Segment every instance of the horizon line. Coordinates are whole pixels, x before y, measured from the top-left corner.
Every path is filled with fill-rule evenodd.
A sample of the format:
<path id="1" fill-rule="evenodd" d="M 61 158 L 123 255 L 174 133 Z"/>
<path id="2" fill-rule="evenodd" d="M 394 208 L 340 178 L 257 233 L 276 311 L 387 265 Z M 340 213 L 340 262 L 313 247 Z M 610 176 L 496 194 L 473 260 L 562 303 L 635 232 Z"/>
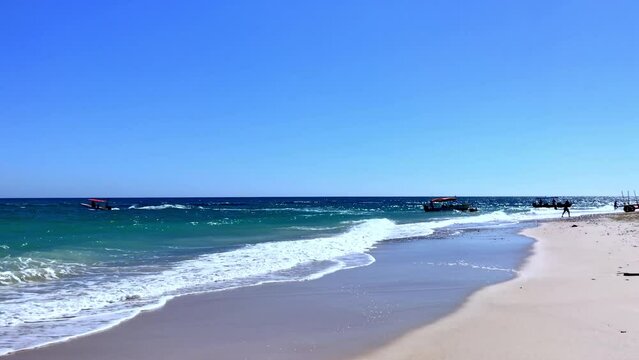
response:
<path id="1" fill-rule="evenodd" d="M 503 197 L 540 197 L 544 198 L 565 197 L 614 197 L 619 195 L 578 195 L 574 194 L 570 195 L 443 195 L 438 195 L 276 195 L 254 196 L 66 196 L 24 197 L 0 197 L 1 200 L 22 199 L 84 199 L 93 198 L 116 199 L 139 199 L 143 198 L 154 199 L 185 199 L 218 198 L 370 198 L 413 197 L 434 197 L 449 196 L 461 198 L 466 197 L 492 197 L 496 198 Z"/>

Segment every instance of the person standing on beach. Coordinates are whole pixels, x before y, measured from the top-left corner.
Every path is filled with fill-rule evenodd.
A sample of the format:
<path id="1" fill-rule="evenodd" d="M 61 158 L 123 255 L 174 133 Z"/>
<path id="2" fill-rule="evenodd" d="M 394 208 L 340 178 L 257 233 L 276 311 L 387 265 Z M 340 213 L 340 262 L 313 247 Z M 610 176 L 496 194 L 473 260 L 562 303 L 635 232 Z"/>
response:
<path id="1" fill-rule="evenodd" d="M 564 214 L 568 213 L 568 217 L 570 217 L 569 202 L 567 201 L 565 201 L 563 207 L 563 212 L 561 217 L 563 218 L 564 216 Z"/>

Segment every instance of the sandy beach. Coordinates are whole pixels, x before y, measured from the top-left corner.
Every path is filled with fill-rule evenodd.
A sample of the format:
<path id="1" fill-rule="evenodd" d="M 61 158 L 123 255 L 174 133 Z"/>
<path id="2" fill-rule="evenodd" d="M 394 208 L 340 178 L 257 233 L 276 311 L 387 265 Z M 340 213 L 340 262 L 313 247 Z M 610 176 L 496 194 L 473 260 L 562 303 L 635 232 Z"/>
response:
<path id="1" fill-rule="evenodd" d="M 534 252 L 516 279 L 483 289 L 472 296 L 460 310 L 434 324 L 411 332 L 385 346 L 356 359 L 383 359 L 637 359 L 639 355 L 639 278 L 624 276 L 619 272 L 639 272 L 639 216 L 634 214 L 569 219 L 544 223 L 539 227 L 525 230 L 525 234 L 536 239 Z"/>

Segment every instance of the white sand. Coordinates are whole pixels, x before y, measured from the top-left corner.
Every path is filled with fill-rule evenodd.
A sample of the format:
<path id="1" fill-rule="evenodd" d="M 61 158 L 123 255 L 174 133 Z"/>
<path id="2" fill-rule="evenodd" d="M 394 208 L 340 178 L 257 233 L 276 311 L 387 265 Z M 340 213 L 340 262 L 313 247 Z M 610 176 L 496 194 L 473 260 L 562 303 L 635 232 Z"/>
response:
<path id="1" fill-rule="evenodd" d="M 431 325 L 415 330 L 383 347 L 363 356 L 358 359 L 621 359 L 639 359 L 639 277 L 624 277 L 617 272 L 639 272 L 639 213 L 584 219 L 574 219 L 545 223 L 537 228 L 526 230 L 523 234 L 536 238 L 534 253 L 524 266 L 519 276 L 511 281 L 486 288 L 473 295 L 460 310 Z"/>

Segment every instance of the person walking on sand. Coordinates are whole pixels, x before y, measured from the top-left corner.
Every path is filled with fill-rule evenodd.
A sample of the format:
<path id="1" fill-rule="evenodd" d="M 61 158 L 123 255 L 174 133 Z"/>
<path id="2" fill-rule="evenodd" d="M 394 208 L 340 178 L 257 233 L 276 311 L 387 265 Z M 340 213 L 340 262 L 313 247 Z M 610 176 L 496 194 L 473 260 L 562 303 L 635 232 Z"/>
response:
<path id="1" fill-rule="evenodd" d="M 569 202 L 567 201 L 565 201 L 563 205 L 563 212 L 561 217 L 563 218 L 564 216 L 564 214 L 568 213 L 568 217 L 570 217 Z"/>

